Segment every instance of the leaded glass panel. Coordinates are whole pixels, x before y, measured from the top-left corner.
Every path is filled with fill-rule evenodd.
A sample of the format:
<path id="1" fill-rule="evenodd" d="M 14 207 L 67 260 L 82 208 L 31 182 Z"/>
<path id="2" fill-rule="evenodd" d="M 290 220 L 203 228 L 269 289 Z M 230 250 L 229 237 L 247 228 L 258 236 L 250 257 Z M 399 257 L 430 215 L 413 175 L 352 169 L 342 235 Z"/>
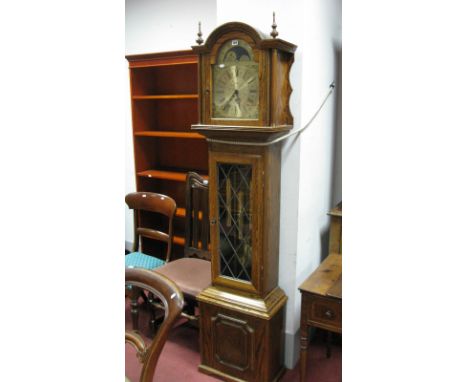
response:
<path id="1" fill-rule="evenodd" d="M 251 197 L 252 165 L 217 163 L 218 187 L 217 193 L 218 205 L 219 239 L 220 275 L 251 282 L 252 258 L 252 230 Z"/>

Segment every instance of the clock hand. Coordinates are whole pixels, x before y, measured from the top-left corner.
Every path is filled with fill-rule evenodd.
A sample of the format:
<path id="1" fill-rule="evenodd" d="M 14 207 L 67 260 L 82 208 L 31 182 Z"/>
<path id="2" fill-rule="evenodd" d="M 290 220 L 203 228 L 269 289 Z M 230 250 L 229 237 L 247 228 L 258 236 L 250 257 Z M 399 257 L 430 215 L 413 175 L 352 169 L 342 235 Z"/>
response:
<path id="1" fill-rule="evenodd" d="M 246 86 L 251 83 L 254 79 L 254 77 L 252 77 L 250 78 L 243 83 L 238 89 L 239 90 L 243 89 Z"/>
<path id="2" fill-rule="evenodd" d="M 238 102 L 236 102 L 235 105 L 236 113 L 236 117 L 240 117 L 242 114 L 240 106 Z"/>
<path id="3" fill-rule="evenodd" d="M 236 66 L 232 66 L 230 67 L 233 79 L 234 85 L 235 90 L 238 90 L 238 85 L 237 70 Z"/>
<path id="4" fill-rule="evenodd" d="M 236 113 L 236 117 L 240 117 L 242 114 L 242 112 L 240 106 L 240 99 L 238 91 L 236 91 L 235 103 Z"/>
<path id="5" fill-rule="evenodd" d="M 219 107 L 223 108 L 226 104 L 230 102 L 236 94 L 237 92 L 237 90 L 234 90 L 230 97 L 228 98 L 223 102 L 217 105 L 217 107 Z"/>

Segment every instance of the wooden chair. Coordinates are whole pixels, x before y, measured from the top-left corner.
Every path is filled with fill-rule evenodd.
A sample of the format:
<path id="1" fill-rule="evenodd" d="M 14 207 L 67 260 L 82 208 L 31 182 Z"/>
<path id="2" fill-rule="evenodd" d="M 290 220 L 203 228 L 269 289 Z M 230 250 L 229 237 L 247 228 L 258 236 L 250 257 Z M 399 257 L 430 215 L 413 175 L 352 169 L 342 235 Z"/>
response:
<path id="1" fill-rule="evenodd" d="M 170 260 L 170 256 L 172 248 L 173 232 L 173 220 L 176 210 L 176 202 L 171 197 L 157 193 L 145 192 L 135 192 L 127 195 L 125 200 L 129 208 L 134 210 L 134 240 L 132 252 L 125 257 L 126 267 L 137 268 L 153 269 L 163 265 Z M 142 237 L 147 238 L 166 243 L 167 247 L 165 261 L 149 255 L 140 252 L 141 242 Z M 140 211 L 145 211 L 162 214 L 168 218 L 167 233 L 156 230 L 151 227 L 143 227 Z"/>
<path id="2" fill-rule="evenodd" d="M 144 269 L 138 269 L 126 268 L 125 273 L 125 281 L 126 291 L 129 286 L 145 290 L 158 297 L 165 309 L 165 314 L 164 319 L 156 335 L 148 347 L 140 335 L 132 331 L 125 331 L 125 342 L 130 344 L 136 349 L 138 359 L 142 363 L 142 367 L 139 382 L 152 382 L 158 359 L 168 336 L 169 331 L 180 314 L 184 305 L 184 298 L 178 287 L 170 280 L 163 276 L 154 272 Z"/>
<path id="3" fill-rule="evenodd" d="M 126 203 L 130 209 L 134 210 L 134 236 L 133 251 L 125 256 L 125 264 L 126 268 L 133 268 L 154 269 L 163 265 L 169 261 L 171 253 L 173 237 L 173 220 L 176 209 L 176 203 L 171 197 L 157 193 L 145 192 L 136 192 L 126 195 L 125 199 Z M 167 248 L 164 260 L 146 254 L 141 251 L 141 245 L 142 237 L 165 243 Z M 143 220 L 141 215 L 141 211 L 145 211 L 164 215 L 167 219 L 167 232 L 163 232 L 150 227 L 143 226 Z M 147 303 L 148 301 L 145 294 L 142 294 L 138 288 L 134 288 L 130 295 L 132 319 L 134 330 L 138 330 L 138 300 L 141 295 Z M 155 322 L 154 313 L 152 322 Z"/>
<path id="4" fill-rule="evenodd" d="M 186 306 L 182 315 L 192 320 L 198 319 L 195 315 L 196 297 L 201 291 L 211 285 L 211 255 L 209 249 L 209 228 L 208 187 L 208 182 L 195 172 L 188 172 L 186 180 L 186 223 L 184 253 L 184 257 L 167 263 L 159 268 L 155 269 L 155 272 L 162 274 L 174 281 L 181 290 L 184 295 Z"/>

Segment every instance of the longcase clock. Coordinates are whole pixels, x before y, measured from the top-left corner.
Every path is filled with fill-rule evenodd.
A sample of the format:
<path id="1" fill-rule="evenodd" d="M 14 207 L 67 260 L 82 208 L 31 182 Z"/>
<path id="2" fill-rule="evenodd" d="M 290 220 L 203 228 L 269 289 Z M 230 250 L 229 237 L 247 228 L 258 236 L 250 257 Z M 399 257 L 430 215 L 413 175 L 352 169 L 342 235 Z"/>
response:
<path id="1" fill-rule="evenodd" d="M 294 58 L 295 45 L 276 38 L 275 28 L 270 39 L 245 23 L 231 22 L 216 28 L 202 45 L 201 37 L 192 49 L 199 57 L 199 122 L 191 128 L 207 137 L 209 151 L 210 207 L 212 265 L 212 285 L 197 297 L 200 307 L 201 371 L 228 381 L 274 381 L 279 379 L 284 371 L 283 362 L 284 315 L 286 295 L 278 286 L 279 222 L 281 159 L 280 143 L 269 143 L 292 129 L 293 119 L 289 109 L 289 97 L 291 93 L 289 74 Z"/>

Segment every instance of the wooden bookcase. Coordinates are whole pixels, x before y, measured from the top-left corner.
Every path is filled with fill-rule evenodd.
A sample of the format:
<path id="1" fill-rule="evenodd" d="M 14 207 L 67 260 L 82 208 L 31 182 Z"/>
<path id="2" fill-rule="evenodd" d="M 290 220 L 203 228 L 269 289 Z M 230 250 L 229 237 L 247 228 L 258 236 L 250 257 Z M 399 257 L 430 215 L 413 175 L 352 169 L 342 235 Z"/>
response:
<path id="1" fill-rule="evenodd" d="M 208 173 L 208 153 L 206 140 L 203 136 L 190 130 L 191 124 L 198 123 L 198 60 L 191 50 L 126 56 L 129 63 L 134 153 L 137 191 L 159 192 L 175 199 L 178 206 L 174 223 L 174 233 L 173 258 L 181 257 L 183 253 L 185 222 L 185 180 L 187 171 L 195 171 L 206 177 Z M 145 252 L 162 258 L 163 249 L 148 241 L 143 241 L 143 248 Z M 163 224 L 159 216 L 145 216 L 141 218 L 147 220 L 156 227 Z"/>

